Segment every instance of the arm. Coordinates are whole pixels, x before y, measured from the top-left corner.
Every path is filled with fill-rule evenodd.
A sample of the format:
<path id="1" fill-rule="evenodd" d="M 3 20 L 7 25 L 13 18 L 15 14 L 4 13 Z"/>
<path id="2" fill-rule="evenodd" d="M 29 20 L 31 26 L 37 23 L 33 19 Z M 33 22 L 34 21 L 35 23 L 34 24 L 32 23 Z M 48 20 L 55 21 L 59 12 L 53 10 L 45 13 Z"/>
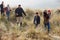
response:
<path id="1" fill-rule="evenodd" d="M 11 8 L 9 7 L 10 12 L 11 10 Z"/>
<path id="2" fill-rule="evenodd" d="M 40 15 L 39 17 L 39 23 L 40 21 Z"/>
<path id="3" fill-rule="evenodd" d="M 26 17 L 26 15 L 23 9 L 22 10 L 23 13 Z"/>

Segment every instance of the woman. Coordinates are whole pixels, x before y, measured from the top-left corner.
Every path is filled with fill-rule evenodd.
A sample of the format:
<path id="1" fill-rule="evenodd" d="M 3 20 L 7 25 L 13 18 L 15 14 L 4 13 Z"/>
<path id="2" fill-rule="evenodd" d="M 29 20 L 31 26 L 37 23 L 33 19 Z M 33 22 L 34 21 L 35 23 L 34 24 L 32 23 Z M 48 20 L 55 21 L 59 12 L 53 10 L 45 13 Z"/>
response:
<path id="1" fill-rule="evenodd" d="M 8 22 L 9 21 L 10 11 L 10 6 L 8 4 L 6 8 L 6 14 Z"/>
<path id="2" fill-rule="evenodd" d="M 44 10 L 43 15 L 44 13 L 44 24 L 45 28 L 48 27 L 48 34 L 50 31 L 50 23 L 49 19 L 50 21 L 50 16 L 47 10 Z"/>

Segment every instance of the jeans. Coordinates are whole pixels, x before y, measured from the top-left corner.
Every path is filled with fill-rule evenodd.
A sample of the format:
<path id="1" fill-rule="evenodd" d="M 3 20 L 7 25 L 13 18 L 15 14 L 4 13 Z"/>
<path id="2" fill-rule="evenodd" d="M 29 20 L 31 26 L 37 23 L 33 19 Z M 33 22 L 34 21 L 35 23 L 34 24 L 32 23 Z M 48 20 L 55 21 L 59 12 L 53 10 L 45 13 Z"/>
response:
<path id="1" fill-rule="evenodd" d="M 9 20 L 10 12 L 11 11 L 7 11 L 6 13 L 7 17 L 7 20 Z"/>
<path id="2" fill-rule="evenodd" d="M 50 30 L 50 23 L 48 22 L 49 23 L 44 23 L 45 28 L 48 27 L 48 33 Z"/>

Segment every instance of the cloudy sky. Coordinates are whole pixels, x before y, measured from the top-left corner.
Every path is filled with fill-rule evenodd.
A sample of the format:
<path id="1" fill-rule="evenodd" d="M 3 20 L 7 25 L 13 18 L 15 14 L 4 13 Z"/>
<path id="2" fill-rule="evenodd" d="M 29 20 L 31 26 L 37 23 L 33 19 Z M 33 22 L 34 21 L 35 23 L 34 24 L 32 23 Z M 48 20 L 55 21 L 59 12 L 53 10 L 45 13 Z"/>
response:
<path id="1" fill-rule="evenodd" d="M 18 5 L 19 4 L 20 4 L 24 7 L 35 8 L 56 8 L 60 7 L 60 0 L 4 0 L 0 0 L 0 5 L 2 1 L 4 1 L 5 7 L 8 3 L 11 7 L 14 7 Z"/>

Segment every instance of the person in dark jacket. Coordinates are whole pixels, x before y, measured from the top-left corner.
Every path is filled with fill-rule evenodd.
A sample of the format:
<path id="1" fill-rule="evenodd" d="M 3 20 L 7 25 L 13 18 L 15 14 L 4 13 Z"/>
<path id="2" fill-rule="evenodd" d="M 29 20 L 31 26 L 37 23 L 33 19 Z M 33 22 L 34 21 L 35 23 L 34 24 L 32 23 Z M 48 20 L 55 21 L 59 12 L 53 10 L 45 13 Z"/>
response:
<path id="1" fill-rule="evenodd" d="M 36 12 L 36 15 L 34 17 L 34 23 L 36 27 L 40 24 L 40 15 L 39 17 L 38 12 Z"/>
<path id="2" fill-rule="evenodd" d="M 4 16 L 4 2 L 2 0 L 1 6 L 0 4 L 1 10 L 1 16 Z"/>
<path id="3" fill-rule="evenodd" d="M 1 10 L 1 3 L 0 5 L 0 12 Z"/>
<path id="4" fill-rule="evenodd" d="M 49 18 L 50 20 L 49 15 L 46 9 L 43 13 L 44 15 L 44 24 L 45 28 L 48 27 L 48 34 L 50 30 L 50 25 Z"/>
<path id="5" fill-rule="evenodd" d="M 18 5 L 18 8 L 16 8 L 15 13 L 15 15 L 17 19 L 17 24 L 21 23 L 20 24 L 21 27 L 22 25 L 22 21 L 23 13 L 26 17 L 26 15 L 22 7 L 20 6 L 22 5 Z"/>

